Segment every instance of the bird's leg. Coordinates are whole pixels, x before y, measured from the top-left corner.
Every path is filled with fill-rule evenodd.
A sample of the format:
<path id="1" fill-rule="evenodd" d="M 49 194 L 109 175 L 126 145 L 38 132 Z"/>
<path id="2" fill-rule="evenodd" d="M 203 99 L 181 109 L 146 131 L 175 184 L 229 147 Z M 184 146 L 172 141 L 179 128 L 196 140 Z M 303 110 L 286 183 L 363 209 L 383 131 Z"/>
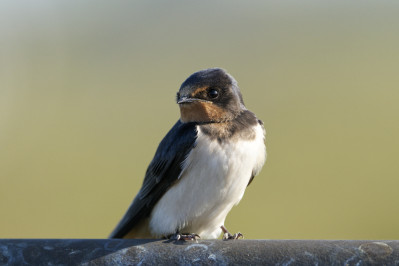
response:
<path id="1" fill-rule="evenodd" d="M 200 236 L 198 234 L 192 233 L 183 233 L 185 234 L 180 233 L 176 233 L 174 234 L 169 236 L 168 238 L 172 240 L 176 240 L 189 241 L 200 239 Z"/>
<path id="2" fill-rule="evenodd" d="M 235 240 L 241 238 L 243 238 L 243 234 L 242 234 L 239 232 L 233 235 L 228 231 L 224 225 L 222 225 L 221 228 L 223 232 L 223 240 Z"/>

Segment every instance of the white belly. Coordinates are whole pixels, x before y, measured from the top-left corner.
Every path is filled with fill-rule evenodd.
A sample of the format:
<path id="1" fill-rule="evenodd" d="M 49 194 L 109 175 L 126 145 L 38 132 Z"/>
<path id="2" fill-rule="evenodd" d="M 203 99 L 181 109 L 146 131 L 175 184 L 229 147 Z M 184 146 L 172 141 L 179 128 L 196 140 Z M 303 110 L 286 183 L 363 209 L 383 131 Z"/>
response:
<path id="1" fill-rule="evenodd" d="M 150 231 L 155 237 L 167 236 L 178 231 L 182 233 L 197 233 L 202 239 L 217 238 L 221 233 L 221 228 L 228 213 L 234 205 L 238 204 L 242 197 L 253 172 L 257 173 L 264 164 L 266 156 L 263 127 L 256 125 L 256 138 L 252 140 L 238 140 L 220 143 L 216 140 L 212 140 L 198 129 L 198 135 L 195 147 L 188 156 L 183 165 L 184 169 L 177 184 L 170 188 L 154 207 L 150 217 Z"/>

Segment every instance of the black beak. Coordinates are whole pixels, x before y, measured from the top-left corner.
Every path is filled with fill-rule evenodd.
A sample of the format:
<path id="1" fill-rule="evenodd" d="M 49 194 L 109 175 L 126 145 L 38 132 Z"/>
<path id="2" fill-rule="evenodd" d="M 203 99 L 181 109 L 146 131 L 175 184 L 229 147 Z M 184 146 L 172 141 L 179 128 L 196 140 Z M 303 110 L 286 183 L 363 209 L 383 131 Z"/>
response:
<path id="1" fill-rule="evenodd" d="M 196 99 L 191 98 L 184 96 L 180 98 L 179 98 L 177 102 L 179 104 L 191 103 L 195 101 Z"/>

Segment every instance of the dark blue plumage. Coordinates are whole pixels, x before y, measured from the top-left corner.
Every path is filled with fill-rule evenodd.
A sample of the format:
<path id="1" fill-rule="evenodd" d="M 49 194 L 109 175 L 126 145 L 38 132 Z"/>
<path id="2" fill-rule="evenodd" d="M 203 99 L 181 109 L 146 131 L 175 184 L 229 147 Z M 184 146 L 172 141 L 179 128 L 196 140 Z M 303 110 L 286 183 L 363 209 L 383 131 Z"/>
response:
<path id="1" fill-rule="evenodd" d="M 109 237 L 114 238 L 121 238 L 125 235 L 139 222 L 150 214 L 152 207 L 168 189 L 171 186 L 176 182 L 182 170 L 182 163 L 189 151 L 193 148 L 196 138 L 197 133 L 194 123 L 182 123 L 178 121 L 167 134 L 161 142 L 152 161 L 147 169 L 141 190 L 118 225 Z"/>

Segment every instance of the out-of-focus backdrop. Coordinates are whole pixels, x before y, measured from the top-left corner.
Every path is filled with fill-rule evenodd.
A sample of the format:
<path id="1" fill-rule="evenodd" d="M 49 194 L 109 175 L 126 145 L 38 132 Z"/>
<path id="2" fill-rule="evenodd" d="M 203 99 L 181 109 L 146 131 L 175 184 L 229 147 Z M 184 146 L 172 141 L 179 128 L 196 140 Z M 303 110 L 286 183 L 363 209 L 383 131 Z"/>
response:
<path id="1" fill-rule="evenodd" d="M 238 81 L 248 108 L 264 121 L 267 133 L 268 160 L 261 173 L 248 188 L 242 201 L 227 217 L 226 225 L 232 232 L 241 231 L 248 238 L 293 239 L 399 239 L 399 26 L 399 1 L 392 1 L 93 1 L 9 1 L 0 2 L 0 238 L 106 238 L 124 213 L 140 187 L 146 168 L 162 138 L 180 116 L 174 97 L 181 84 L 192 72 L 215 66 L 226 68 Z"/>

